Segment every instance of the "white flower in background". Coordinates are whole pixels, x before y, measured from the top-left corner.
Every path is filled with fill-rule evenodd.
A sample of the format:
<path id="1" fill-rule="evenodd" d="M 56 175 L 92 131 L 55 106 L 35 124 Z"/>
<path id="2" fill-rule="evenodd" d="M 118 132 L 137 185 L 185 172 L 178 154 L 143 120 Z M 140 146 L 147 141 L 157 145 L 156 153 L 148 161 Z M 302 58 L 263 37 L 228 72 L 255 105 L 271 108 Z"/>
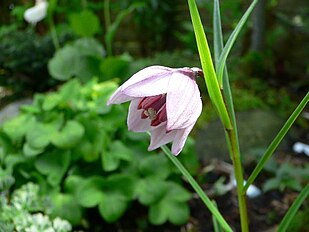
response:
<path id="1" fill-rule="evenodd" d="M 25 21 L 29 22 L 27 23 L 35 24 L 42 20 L 46 17 L 47 13 L 48 3 L 46 0 L 36 0 L 36 2 L 35 6 L 30 8 L 25 11 L 24 16 Z"/>

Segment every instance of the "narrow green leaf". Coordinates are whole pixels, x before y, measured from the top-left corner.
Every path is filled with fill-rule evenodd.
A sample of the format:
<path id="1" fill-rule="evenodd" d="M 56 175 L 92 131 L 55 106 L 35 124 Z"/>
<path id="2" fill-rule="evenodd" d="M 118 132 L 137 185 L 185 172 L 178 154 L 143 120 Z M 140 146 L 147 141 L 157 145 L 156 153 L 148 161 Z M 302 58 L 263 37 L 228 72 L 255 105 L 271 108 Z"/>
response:
<path id="1" fill-rule="evenodd" d="M 252 173 L 249 177 L 247 182 L 243 189 L 243 193 L 245 193 L 250 185 L 252 184 L 265 165 L 268 160 L 272 155 L 275 150 L 278 146 L 288 131 L 297 118 L 304 108 L 309 101 L 309 92 L 308 92 L 289 118 L 284 125 L 265 152 L 261 159 Z"/>
<path id="2" fill-rule="evenodd" d="M 117 16 L 114 22 L 110 25 L 109 26 L 105 35 L 105 40 L 107 48 L 108 55 L 112 55 L 112 43 L 115 35 L 121 23 L 127 15 L 131 14 L 134 10 L 144 5 L 143 3 L 134 3 L 126 9 L 121 11 Z"/>
<path id="3" fill-rule="evenodd" d="M 249 7 L 239 22 L 229 38 L 221 54 L 219 59 L 218 64 L 217 74 L 219 82 L 219 85 L 222 86 L 222 81 L 225 64 L 227 58 L 229 53 L 230 52 L 233 45 L 241 30 L 248 18 L 255 6 L 258 2 L 258 0 L 254 0 Z"/>
<path id="4" fill-rule="evenodd" d="M 215 59 L 216 71 L 218 71 L 219 63 L 219 58 L 221 53 L 223 49 L 223 39 L 221 23 L 219 0 L 214 0 L 214 13 L 213 17 L 214 39 L 214 55 Z M 238 149 L 239 150 L 238 132 L 237 127 L 233 102 L 232 94 L 229 82 L 228 71 L 227 73 L 227 68 L 225 65 L 224 69 L 223 80 L 223 93 L 225 97 L 225 101 L 227 106 L 234 130 L 236 135 L 236 141 Z"/>
<path id="5" fill-rule="evenodd" d="M 292 205 L 289 209 L 288 211 L 281 222 L 277 231 L 280 232 L 285 232 L 287 229 L 291 221 L 302 204 L 304 200 L 308 197 L 309 193 L 309 184 L 306 185 L 306 186 L 301 192 Z"/>
<path id="6" fill-rule="evenodd" d="M 207 41 L 205 33 L 203 28 L 196 4 L 194 0 L 188 0 L 189 8 L 193 26 L 198 48 L 199 53 L 206 84 L 210 97 L 217 110 L 222 121 L 226 129 L 231 129 L 231 124 L 227 110 L 225 106 L 223 98 L 217 79 L 209 47 Z"/>
<path id="7" fill-rule="evenodd" d="M 203 190 L 194 179 L 190 174 L 180 162 L 171 152 L 167 146 L 162 146 L 161 148 L 167 156 L 174 164 L 180 171 L 185 177 L 199 196 L 206 206 L 214 216 L 218 222 L 226 231 L 231 232 L 233 231 L 215 206 L 208 197 Z"/>
<path id="8" fill-rule="evenodd" d="M 221 22 L 220 9 L 219 4 L 219 0 L 214 0 L 213 19 L 213 24 L 214 42 L 214 57 L 216 70 L 218 67 L 218 63 L 220 55 L 223 49 L 223 39 Z"/>
<path id="9" fill-rule="evenodd" d="M 222 232 L 222 229 L 220 225 L 214 216 L 212 215 L 213 226 L 214 228 L 214 232 Z M 213 203 L 217 208 L 217 205 L 215 201 L 213 199 Z"/>

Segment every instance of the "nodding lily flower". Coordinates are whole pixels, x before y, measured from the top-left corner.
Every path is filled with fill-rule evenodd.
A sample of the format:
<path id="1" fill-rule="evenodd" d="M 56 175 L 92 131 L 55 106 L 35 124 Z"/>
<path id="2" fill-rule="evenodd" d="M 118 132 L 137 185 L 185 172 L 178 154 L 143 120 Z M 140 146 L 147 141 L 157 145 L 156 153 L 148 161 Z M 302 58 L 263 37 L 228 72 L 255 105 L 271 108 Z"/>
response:
<path id="1" fill-rule="evenodd" d="M 44 19 L 45 18 L 47 14 L 48 2 L 45 0 L 36 0 L 36 2 L 35 6 L 30 8 L 26 10 L 24 14 L 24 18 L 28 23 L 35 24 L 40 21 Z"/>
<path id="2" fill-rule="evenodd" d="M 110 98 L 107 104 L 119 104 L 124 102 L 131 101 L 127 120 L 128 128 L 130 131 L 141 132 L 149 131 L 151 134 L 151 142 L 148 150 L 153 150 L 172 141 L 172 153 L 177 156 L 181 151 L 189 134 L 201 113 L 202 109 L 202 104 L 198 87 L 195 80 L 198 75 L 203 75 L 202 70 L 198 68 L 171 68 L 160 66 L 150 66 L 138 72 L 118 88 L 114 94 Z"/>

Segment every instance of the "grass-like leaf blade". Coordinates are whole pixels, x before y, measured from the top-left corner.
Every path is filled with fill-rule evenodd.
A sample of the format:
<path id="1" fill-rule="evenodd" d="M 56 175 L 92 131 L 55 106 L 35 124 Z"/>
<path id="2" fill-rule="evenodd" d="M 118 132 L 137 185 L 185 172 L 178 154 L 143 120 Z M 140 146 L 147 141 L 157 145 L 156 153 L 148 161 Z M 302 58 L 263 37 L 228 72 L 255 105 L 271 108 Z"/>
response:
<path id="1" fill-rule="evenodd" d="M 307 93 L 303 99 L 297 107 L 281 129 L 263 155 L 261 159 L 249 177 L 244 187 L 243 192 L 244 193 L 246 192 L 248 188 L 254 181 L 263 168 L 266 163 L 280 143 L 290 128 L 304 108 L 309 101 L 309 92 L 307 92 Z"/>
<path id="2" fill-rule="evenodd" d="M 225 106 L 223 98 L 217 79 L 210 51 L 204 30 L 199 14 L 195 0 L 188 0 L 189 8 L 195 35 L 199 53 L 205 80 L 209 95 L 224 125 L 226 129 L 231 129 L 231 124 L 227 110 Z"/>
<path id="3" fill-rule="evenodd" d="M 226 231 L 230 232 L 234 231 L 231 228 L 220 213 L 217 208 L 208 197 L 203 190 L 190 174 L 177 158 L 172 154 L 169 148 L 165 145 L 164 145 L 160 147 L 166 155 L 174 164 L 179 170 L 191 185 L 193 189 L 194 189 L 206 206 L 210 211 L 217 221 L 222 227 Z"/>
<path id="4" fill-rule="evenodd" d="M 277 231 L 280 232 L 285 232 L 287 229 L 291 221 L 295 215 L 297 211 L 302 204 L 304 200 L 308 197 L 309 193 L 309 184 L 306 185 L 306 186 L 300 193 L 296 199 L 291 206 L 281 222 L 279 226 Z"/>
<path id="5" fill-rule="evenodd" d="M 219 85 L 222 86 L 222 82 L 224 69 L 226 60 L 230 51 L 233 46 L 235 41 L 239 34 L 239 33 L 244 25 L 255 6 L 258 2 L 258 0 L 254 0 L 249 7 L 245 13 L 242 17 L 234 30 L 228 40 L 221 54 L 218 62 L 217 75 L 219 81 Z"/>

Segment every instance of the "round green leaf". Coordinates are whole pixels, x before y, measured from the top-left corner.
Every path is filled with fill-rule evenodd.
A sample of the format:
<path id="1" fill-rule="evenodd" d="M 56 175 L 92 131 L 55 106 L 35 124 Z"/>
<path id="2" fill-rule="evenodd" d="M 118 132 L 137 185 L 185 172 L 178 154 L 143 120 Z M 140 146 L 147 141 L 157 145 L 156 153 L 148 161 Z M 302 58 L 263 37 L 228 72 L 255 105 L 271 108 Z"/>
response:
<path id="1" fill-rule="evenodd" d="M 110 146 L 110 152 L 111 152 L 113 156 L 118 157 L 120 159 L 128 161 L 132 160 L 133 158 L 132 150 L 130 149 L 126 146 L 120 141 L 114 141 Z"/>
<path id="2" fill-rule="evenodd" d="M 85 181 L 81 176 L 73 175 L 69 175 L 71 176 L 68 176 L 65 180 L 64 184 L 65 192 L 72 193 L 78 192 L 77 191 L 77 190 L 81 184 Z"/>
<path id="3" fill-rule="evenodd" d="M 110 145 L 110 150 L 105 152 L 102 152 L 102 161 L 103 169 L 106 171 L 112 171 L 116 170 L 119 166 L 120 162 L 120 160 L 124 160 L 128 161 L 132 160 L 133 156 L 132 154 L 132 150 L 131 150 L 127 147 L 120 141 L 115 141 L 111 144 Z"/>
<path id="4" fill-rule="evenodd" d="M 103 46 L 98 41 L 93 38 L 82 38 L 77 40 L 71 45 L 73 46 L 78 50 L 80 55 L 85 56 L 98 58 L 102 58 L 105 54 L 105 52 Z"/>
<path id="5" fill-rule="evenodd" d="M 71 120 L 68 120 L 63 129 L 59 132 L 55 134 L 54 135 L 51 142 L 56 146 L 60 148 L 66 149 L 74 147 L 81 139 L 84 134 L 84 128 L 79 122 Z"/>
<path id="6" fill-rule="evenodd" d="M 168 220 L 168 206 L 163 204 L 154 204 L 156 205 L 151 205 L 149 211 L 149 220 L 152 224 L 156 225 L 160 225 L 164 223 Z"/>
<path id="7" fill-rule="evenodd" d="M 72 28 L 75 33 L 76 34 L 80 36 L 90 37 L 99 32 L 100 27 L 100 23 L 98 18 L 95 14 L 88 10 L 82 10 L 84 11 L 78 13 L 74 13 L 69 16 L 69 20 L 71 28 Z"/>
<path id="8" fill-rule="evenodd" d="M 79 59 L 76 60 L 76 64 L 77 64 L 75 72 L 78 79 L 82 81 L 81 82 L 85 83 L 89 81 L 95 77 L 100 75 L 100 71 L 99 66 L 100 60 L 94 57 L 84 56 L 80 56 Z"/>
<path id="9" fill-rule="evenodd" d="M 51 93 L 51 94 L 46 95 L 43 102 L 43 107 L 42 105 L 43 110 L 47 111 L 51 110 L 60 103 L 62 99 L 60 94 L 55 93 Z"/>
<path id="10" fill-rule="evenodd" d="M 111 192 L 118 193 L 124 196 L 127 200 L 133 199 L 135 191 L 136 181 L 136 177 L 132 176 L 128 174 L 113 174 L 115 175 L 110 175 L 107 180 L 105 187 L 106 192 Z"/>
<path id="11" fill-rule="evenodd" d="M 55 131 L 54 127 L 51 126 L 47 124 L 38 123 L 34 123 L 28 130 L 26 136 L 26 140 L 29 145 L 30 146 L 35 149 L 42 149 L 46 147 L 50 142 L 50 140 L 53 135 L 53 134 Z"/>
<path id="12" fill-rule="evenodd" d="M 113 194 L 106 194 L 104 198 L 102 200 L 99 205 L 99 211 L 102 216 L 107 222 L 111 223 L 116 221 L 123 215 L 126 210 L 128 203 L 126 199 L 123 195 L 117 194 L 111 193 Z"/>
<path id="13" fill-rule="evenodd" d="M 149 177 L 144 179 L 140 180 L 136 188 L 138 200 L 143 204 L 145 205 L 149 205 L 154 203 L 160 199 L 161 199 L 167 190 L 167 186 L 166 182 L 158 179 Z"/>
<path id="14" fill-rule="evenodd" d="M 76 151 L 79 155 L 83 157 L 86 162 L 91 162 L 95 161 L 99 158 L 99 154 L 96 150 L 95 152 L 94 145 L 92 143 L 86 140 L 79 144 L 78 145 Z"/>
<path id="15" fill-rule="evenodd" d="M 48 68 L 50 75 L 54 78 L 58 80 L 63 80 L 61 81 L 67 80 L 76 74 L 75 70 L 76 68 L 77 59 L 79 59 L 79 53 L 77 49 L 71 46 L 66 46 L 61 49 L 55 53 L 54 57 L 50 60 L 48 64 Z"/>
<path id="16" fill-rule="evenodd" d="M 170 182 L 165 182 L 167 186 L 167 190 L 164 195 L 159 201 L 155 202 L 150 206 L 149 216 L 150 222 L 157 225 L 165 223 L 168 220 L 174 224 L 179 225 L 184 223 L 188 220 L 189 216 L 189 208 L 186 202 L 188 200 L 191 198 L 191 194 L 179 184 L 168 181 Z"/>
<path id="17" fill-rule="evenodd" d="M 169 205 L 168 217 L 170 222 L 176 225 L 181 225 L 187 222 L 189 218 L 190 214 L 189 206 L 186 203 L 182 202 L 172 202 Z"/>
<path id="18" fill-rule="evenodd" d="M 35 156 L 42 153 L 44 150 L 44 148 L 35 148 L 31 147 L 28 143 L 24 143 L 23 147 L 23 151 L 24 155 L 29 157 L 34 156 Z"/>
<path id="19" fill-rule="evenodd" d="M 169 163 L 167 159 L 163 156 L 159 155 L 151 155 L 153 156 L 149 156 L 142 160 L 139 166 L 139 170 L 143 176 L 153 176 L 157 177 L 161 179 L 165 179 L 170 173 Z"/>
<path id="20" fill-rule="evenodd" d="M 76 199 L 79 204 L 84 207 L 93 207 L 99 204 L 105 197 L 105 195 L 102 190 L 102 184 L 104 183 L 104 179 L 101 177 L 93 177 L 86 180 L 80 184 L 76 192 Z"/>
<path id="21" fill-rule="evenodd" d="M 35 119 L 32 115 L 28 114 L 23 114 L 5 122 L 3 126 L 3 129 L 4 131 L 9 137 L 12 141 L 16 141 L 21 140 L 33 123 L 35 123 Z"/>
<path id="22" fill-rule="evenodd" d="M 169 181 L 168 184 L 168 188 L 169 190 L 166 196 L 170 198 L 174 201 L 183 202 L 190 200 L 192 196 L 191 193 L 182 186 L 181 185 L 174 182 Z"/>
<path id="23" fill-rule="evenodd" d="M 52 196 L 52 200 L 54 207 L 51 216 L 54 217 L 60 217 L 64 219 L 67 219 L 71 224 L 75 225 L 79 225 L 81 221 L 82 213 L 81 208 L 77 203 L 75 199 L 72 195 L 68 194 L 64 194 L 58 193 Z"/>
<path id="24" fill-rule="evenodd" d="M 47 181 L 50 185 L 54 186 L 58 185 L 63 177 L 69 166 L 70 162 L 70 156 L 71 156 L 69 151 L 61 151 L 57 150 L 49 153 L 45 153 L 37 158 L 34 164 L 34 165 L 39 172 L 43 174 L 47 175 Z"/>
<path id="25" fill-rule="evenodd" d="M 106 171 L 112 171 L 116 170 L 119 166 L 120 162 L 120 159 L 112 153 L 110 152 L 102 152 L 102 166 L 105 172 Z"/>
<path id="26" fill-rule="evenodd" d="M 102 60 L 100 67 L 100 71 L 101 69 L 104 79 L 107 80 L 116 77 L 121 78 L 125 77 L 126 74 L 127 76 L 127 72 L 129 67 L 129 63 L 126 59 L 119 57 L 109 57 Z"/>

